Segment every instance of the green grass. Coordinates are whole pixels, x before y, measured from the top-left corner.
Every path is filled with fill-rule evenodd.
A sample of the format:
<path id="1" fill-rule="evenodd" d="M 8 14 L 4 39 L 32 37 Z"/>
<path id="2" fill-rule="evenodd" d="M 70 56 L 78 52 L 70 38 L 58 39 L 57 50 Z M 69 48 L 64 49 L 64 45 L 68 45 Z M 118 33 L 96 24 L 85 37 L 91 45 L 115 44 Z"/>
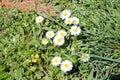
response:
<path id="1" fill-rule="evenodd" d="M 51 16 L 46 15 L 40 12 L 30 11 L 32 12 L 22 12 L 17 9 L 4 10 L 1 6 L 0 9 L 0 80 L 54 80 L 70 80 L 68 79 L 75 80 L 110 80 L 111 76 L 115 74 L 120 74 L 120 19 L 120 1 L 118 0 L 81 0 L 78 2 L 74 0 L 68 1 L 61 1 L 55 0 L 52 5 L 54 6 L 55 10 L 58 14 Z M 77 16 L 80 20 L 79 26 L 80 24 L 82 31 L 82 32 L 79 36 L 75 37 L 70 37 L 68 36 L 67 40 L 63 46 L 59 47 L 54 47 L 53 44 L 49 44 L 48 46 L 44 46 L 41 44 L 41 40 L 44 36 L 45 32 L 49 30 L 53 30 L 56 32 L 61 29 L 63 29 L 68 30 L 68 29 L 65 24 L 59 17 L 59 12 L 60 12 L 65 9 L 68 9 L 72 11 L 72 16 Z M 74 67 L 72 71 L 65 73 L 62 72 L 59 68 L 60 67 L 54 67 L 51 63 L 51 59 L 55 56 L 60 56 L 64 59 L 63 60 L 67 59 L 71 61 L 72 61 Z M 80 61 L 80 56 L 84 53 L 88 53 L 91 57 L 89 62 L 84 63 Z M 37 15 L 41 15 L 45 17 L 45 21 L 40 25 L 39 25 L 35 23 L 35 19 Z M 37 63 L 33 63 L 31 62 L 32 56 L 30 55 L 34 55 L 37 54 L 40 56 Z M 10 17 L 9 19 L 5 18 L 6 14 Z M 71 51 L 71 47 L 72 48 L 76 49 L 73 51 Z M 38 45 L 37 47 L 34 45 Z M 115 80 L 119 80 L 120 78 L 118 79 Z M 111 79 L 114 80 L 116 79 Z"/>

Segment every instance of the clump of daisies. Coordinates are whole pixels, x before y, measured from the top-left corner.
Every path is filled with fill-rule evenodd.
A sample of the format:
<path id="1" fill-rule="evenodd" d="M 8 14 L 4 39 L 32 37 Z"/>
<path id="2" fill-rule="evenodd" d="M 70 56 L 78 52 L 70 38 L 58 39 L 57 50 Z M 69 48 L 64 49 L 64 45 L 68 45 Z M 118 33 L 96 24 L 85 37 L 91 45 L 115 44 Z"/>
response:
<path id="1" fill-rule="evenodd" d="M 71 61 L 67 60 L 62 61 L 61 57 L 58 56 L 54 57 L 51 61 L 52 65 L 55 66 L 60 66 L 60 68 L 63 72 L 67 72 L 72 70 L 73 66 Z"/>
<path id="2" fill-rule="evenodd" d="M 79 18 L 73 16 L 72 18 L 71 13 L 71 11 L 66 9 L 64 10 L 60 13 L 60 18 L 65 21 L 64 22 L 67 26 L 71 26 L 70 27 L 69 31 L 64 30 L 64 29 L 59 30 L 55 33 L 56 32 L 49 30 L 51 31 L 46 31 L 45 36 L 42 40 L 43 41 L 41 41 L 43 45 L 47 45 L 48 43 L 52 41 L 52 44 L 53 42 L 55 46 L 60 46 L 64 45 L 67 34 L 68 36 L 67 31 L 68 33 L 70 32 L 71 37 L 72 36 L 77 36 L 81 33 L 81 29 L 79 25 Z M 63 72 L 67 72 L 72 70 L 73 66 L 72 62 L 68 60 L 66 60 L 62 61 L 62 58 L 58 56 L 56 56 L 51 60 L 51 64 L 54 66 L 60 66 L 60 68 Z M 81 59 L 80 57 L 81 61 L 85 62 L 89 61 L 90 57 L 89 54 L 82 54 Z M 37 24 L 38 23 L 42 23 L 44 19 L 42 16 L 37 16 L 35 20 Z M 32 62 L 36 63 L 37 61 L 37 60 L 35 57 Z"/>
<path id="3" fill-rule="evenodd" d="M 65 22 L 64 20 L 65 24 L 72 26 L 71 27 L 70 31 L 71 35 L 76 36 L 80 34 L 81 32 L 81 30 L 79 26 L 77 26 L 79 23 L 79 18 L 75 17 L 71 17 L 70 18 L 71 14 L 70 10 L 64 10 L 62 11 L 60 17 L 61 15 L 61 18 L 65 20 Z"/>
<path id="4" fill-rule="evenodd" d="M 70 31 L 70 33 L 72 36 L 76 36 L 80 34 L 81 32 L 81 30 L 79 26 L 78 27 L 79 22 L 79 18 L 75 17 L 71 17 L 71 11 L 66 9 L 64 10 L 60 13 L 60 19 L 61 17 L 63 21 L 64 19 L 65 24 L 69 25 L 70 27 L 69 31 L 67 31 L 66 31 L 63 29 L 59 30 L 55 33 L 54 31 L 47 31 L 45 35 L 45 38 L 42 39 L 42 43 L 43 45 L 47 45 L 49 43 L 49 39 L 51 39 L 53 42 L 55 46 L 60 46 L 64 45 L 65 41 L 65 38 L 67 34 L 67 32 L 69 33 Z M 41 16 L 37 16 L 35 20 L 36 20 L 36 23 L 40 23 L 43 22 L 44 18 Z"/>

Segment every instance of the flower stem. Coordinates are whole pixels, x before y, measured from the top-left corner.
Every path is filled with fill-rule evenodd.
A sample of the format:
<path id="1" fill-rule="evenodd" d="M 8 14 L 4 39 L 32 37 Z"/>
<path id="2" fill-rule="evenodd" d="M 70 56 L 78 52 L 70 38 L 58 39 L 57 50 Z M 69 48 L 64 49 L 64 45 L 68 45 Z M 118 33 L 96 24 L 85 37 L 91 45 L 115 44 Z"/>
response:
<path id="1" fill-rule="evenodd" d="M 45 18 L 51 21 L 53 21 L 60 26 L 66 29 L 68 29 L 66 27 L 58 22 L 54 19 L 53 18 L 44 16 Z"/>

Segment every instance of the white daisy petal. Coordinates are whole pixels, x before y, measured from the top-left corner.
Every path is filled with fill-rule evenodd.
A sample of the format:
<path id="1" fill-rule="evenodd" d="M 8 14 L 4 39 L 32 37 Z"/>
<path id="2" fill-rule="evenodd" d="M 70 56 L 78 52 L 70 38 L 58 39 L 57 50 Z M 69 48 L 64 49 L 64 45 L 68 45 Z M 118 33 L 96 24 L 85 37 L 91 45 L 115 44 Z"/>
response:
<path id="1" fill-rule="evenodd" d="M 71 14 L 70 10 L 66 10 L 68 9 L 64 10 L 60 13 L 60 17 L 63 19 L 65 19 L 69 17 L 70 17 Z"/>
<path id="2" fill-rule="evenodd" d="M 79 23 L 79 19 L 77 17 L 73 17 L 72 20 L 73 20 L 73 24 L 77 24 L 76 25 Z"/>
<path id="3" fill-rule="evenodd" d="M 81 59 L 81 61 L 85 62 L 89 61 L 90 57 L 89 54 L 82 54 Z"/>
<path id="4" fill-rule="evenodd" d="M 65 41 L 63 37 L 57 36 L 55 36 L 53 40 L 54 44 L 59 46 L 63 45 Z"/>
<path id="5" fill-rule="evenodd" d="M 69 25 L 73 23 L 73 19 L 71 18 L 66 18 L 65 20 L 65 24 L 69 24 Z"/>
<path id="6" fill-rule="evenodd" d="M 46 37 L 49 38 L 49 39 L 54 37 L 54 32 L 53 31 L 50 31 L 46 32 Z"/>
<path id="7" fill-rule="evenodd" d="M 41 16 L 37 16 L 35 20 L 37 22 L 35 23 L 39 23 L 43 22 L 44 18 Z"/>
<path id="8" fill-rule="evenodd" d="M 61 57 L 57 56 L 55 57 L 51 60 L 52 65 L 57 66 L 59 66 L 62 60 Z"/>
<path id="9" fill-rule="evenodd" d="M 74 26 L 72 26 L 70 30 L 72 36 L 73 34 L 75 36 L 80 34 L 81 32 L 81 31 L 80 27 Z"/>
<path id="10" fill-rule="evenodd" d="M 62 62 L 60 67 L 62 71 L 67 72 L 67 71 L 71 71 L 73 67 L 72 62 L 68 61 L 70 60 L 66 60 Z"/>
<path id="11" fill-rule="evenodd" d="M 42 38 L 42 43 L 43 45 L 47 45 L 48 44 L 48 40 L 44 38 L 43 40 Z"/>
<path id="12" fill-rule="evenodd" d="M 57 36 L 64 37 L 67 35 L 67 32 L 63 30 L 59 30 L 57 33 Z"/>

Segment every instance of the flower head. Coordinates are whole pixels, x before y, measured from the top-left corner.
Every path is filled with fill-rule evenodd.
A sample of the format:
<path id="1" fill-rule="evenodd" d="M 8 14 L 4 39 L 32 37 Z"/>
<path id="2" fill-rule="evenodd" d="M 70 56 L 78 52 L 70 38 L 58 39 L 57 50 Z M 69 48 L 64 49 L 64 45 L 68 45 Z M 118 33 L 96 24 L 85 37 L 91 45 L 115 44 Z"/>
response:
<path id="1" fill-rule="evenodd" d="M 41 16 L 37 16 L 35 20 L 37 22 L 35 23 L 40 23 L 45 19 Z"/>
<path id="2" fill-rule="evenodd" d="M 54 32 L 53 31 L 50 31 L 46 32 L 46 37 L 49 38 L 53 38 L 54 36 Z"/>
<path id="3" fill-rule="evenodd" d="M 48 40 L 44 38 L 43 40 L 42 38 L 42 43 L 43 45 L 47 45 L 48 44 Z"/>
<path id="4" fill-rule="evenodd" d="M 36 53 L 35 58 L 39 59 L 39 55 L 37 54 Z"/>
<path id="5" fill-rule="evenodd" d="M 81 31 L 80 27 L 74 26 L 72 26 L 70 30 L 72 36 L 73 35 L 79 35 Z"/>
<path id="6" fill-rule="evenodd" d="M 62 19 L 66 19 L 66 18 L 70 17 L 71 13 L 70 10 L 66 10 L 68 9 L 64 10 L 63 10 L 60 15 L 60 16 Z"/>
<path id="7" fill-rule="evenodd" d="M 62 30 L 60 30 L 57 32 L 57 36 L 63 37 L 66 36 L 67 32 L 66 34 L 66 31 Z"/>
<path id="8" fill-rule="evenodd" d="M 79 19 L 77 17 L 73 17 L 72 20 L 73 20 L 73 24 L 77 24 L 76 25 L 79 23 Z"/>
<path id="9" fill-rule="evenodd" d="M 89 61 L 90 57 L 89 54 L 82 54 L 81 59 L 81 61 L 85 62 Z"/>
<path id="10" fill-rule="evenodd" d="M 57 56 L 55 57 L 51 60 L 52 64 L 52 65 L 56 66 L 60 66 L 58 65 L 60 64 L 62 60 L 61 57 Z"/>
<path id="11" fill-rule="evenodd" d="M 30 61 L 33 63 L 37 63 L 38 61 L 38 59 L 34 58 Z"/>
<path id="12" fill-rule="evenodd" d="M 64 39 L 64 38 L 59 36 L 55 36 L 53 40 L 54 44 L 59 46 L 63 45 L 65 40 Z"/>
<path id="13" fill-rule="evenodd" d="M 66 18 L 65 21 L 65 23 L 70 25 L 71 23 L 72 25 L 73 19 L 71 18 Z"/>
<path id="14" fill-rule="evenodd" d="M 70 60 L 66 60 L 62 62 L 61 65 L 61 70 L 65 72 L 72 70 L 73 67 L 72 62 L 68 61 Z"/>

